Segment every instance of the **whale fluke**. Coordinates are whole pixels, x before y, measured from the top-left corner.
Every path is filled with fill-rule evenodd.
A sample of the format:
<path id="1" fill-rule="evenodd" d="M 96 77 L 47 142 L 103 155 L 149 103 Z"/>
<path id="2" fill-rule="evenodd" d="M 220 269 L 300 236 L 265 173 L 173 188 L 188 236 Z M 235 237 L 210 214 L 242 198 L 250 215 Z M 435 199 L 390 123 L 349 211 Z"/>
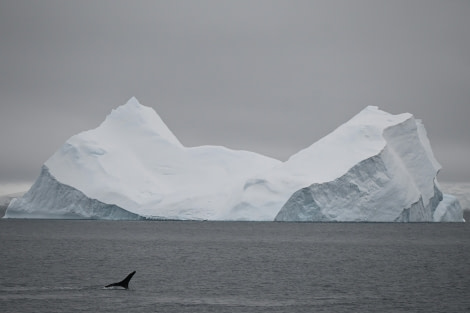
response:
<path id="1" fill-rule="evenodd" d="M 128 289 L 128 286 L 131 279 L 136 272 L 137 271 L 134 271 L 130 273 L 126 278 L 119 282 L 110 284 L 104 287 L 107 287 L 105 288 L 112 287 L 122 287 L 126 289 Z"/>

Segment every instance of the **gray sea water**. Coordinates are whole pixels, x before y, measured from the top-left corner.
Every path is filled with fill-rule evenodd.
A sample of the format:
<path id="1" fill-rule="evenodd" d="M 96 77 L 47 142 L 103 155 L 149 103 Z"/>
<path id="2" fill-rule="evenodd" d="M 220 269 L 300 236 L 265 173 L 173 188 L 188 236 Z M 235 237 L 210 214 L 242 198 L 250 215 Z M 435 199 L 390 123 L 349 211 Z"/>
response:
<path id="1" fill-rule="evenodd" d="M 0 312 L 277 312 L 470 312 L 470 228 L 468 223 L 443 224 L 331 223 L 184 222 L 59 221 L 49 220 L 0 220 Z M 106 290 L 102 286 L 122 279 L 133 270 L 137 271 L 128 290 Z"/>

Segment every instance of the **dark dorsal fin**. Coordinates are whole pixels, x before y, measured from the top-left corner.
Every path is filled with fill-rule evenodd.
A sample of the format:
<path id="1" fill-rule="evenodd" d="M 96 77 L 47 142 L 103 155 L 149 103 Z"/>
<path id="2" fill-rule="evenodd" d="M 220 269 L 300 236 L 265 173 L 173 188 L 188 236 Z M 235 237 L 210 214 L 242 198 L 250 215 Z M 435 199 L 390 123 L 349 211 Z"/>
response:
<path id="1" fill-rule="evenodd" d="M 126 278 L 119 282 L 110 284 L 104 287 L 109 287 L 118 286 L 122 287 L 126 289 L 128 289 L 128 285 L 131 279 L 136 272 L 137 271 L 133 271 L 133 272 L 129 274 Z"/>

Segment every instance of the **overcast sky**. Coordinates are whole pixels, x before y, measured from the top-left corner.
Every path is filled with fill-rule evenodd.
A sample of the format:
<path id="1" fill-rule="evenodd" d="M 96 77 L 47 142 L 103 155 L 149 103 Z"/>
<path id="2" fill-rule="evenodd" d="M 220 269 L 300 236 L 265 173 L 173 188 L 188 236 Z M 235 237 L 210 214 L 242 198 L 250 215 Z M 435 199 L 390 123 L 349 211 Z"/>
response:
<path id="1" fill-rule="evenodd" d="M 408 112 L 423 120 L 436 157 L 443 167 L 439 176 L 440 181 L 470 181 L 470 1 L 350 1 L 254 1 L 37 1 L 1 0 L 0 5 L 0 184 L 29 184 L 35 180 L 43 163 L 72 135 L 98 126 L 110 111 L 135 95 L 143 105 L 153 107 L 185 146 L 213 144 L 254 151 L 283 160 L 327 134 L 368 105 L 375 105 L 393 114 Z"/>

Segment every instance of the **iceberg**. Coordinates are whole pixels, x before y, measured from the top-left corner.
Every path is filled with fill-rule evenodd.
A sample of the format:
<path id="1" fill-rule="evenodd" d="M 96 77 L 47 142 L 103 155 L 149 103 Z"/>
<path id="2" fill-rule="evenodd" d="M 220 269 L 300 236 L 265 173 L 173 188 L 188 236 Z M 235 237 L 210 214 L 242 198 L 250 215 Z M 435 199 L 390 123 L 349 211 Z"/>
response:
<path id="1" fill-rule="evenodd" d="M 131 98 L 127 103 L 113 110 L 97 128 L 80 133 L 67 140 L 45 163 L 37 180 L 27 193 L 11 202 L 5 213 L 5 218 L 28 218 L 136 220 L 143 219 L 285 221 L 393 221 L 400 222 L 463 221 L 462 210 L 457 200 L 451 196 L 442 194 L 436 179 L 440 166 L 434 157 L 423 125 L 410 114 L 391 115 L 374 107 L 368 107 L 327 136 L 283 162 L 254 152 L 234 150 L 221 146 L 185 147 L 170 130 L 154 110 L 140 104 L 136 98 Z"/>

